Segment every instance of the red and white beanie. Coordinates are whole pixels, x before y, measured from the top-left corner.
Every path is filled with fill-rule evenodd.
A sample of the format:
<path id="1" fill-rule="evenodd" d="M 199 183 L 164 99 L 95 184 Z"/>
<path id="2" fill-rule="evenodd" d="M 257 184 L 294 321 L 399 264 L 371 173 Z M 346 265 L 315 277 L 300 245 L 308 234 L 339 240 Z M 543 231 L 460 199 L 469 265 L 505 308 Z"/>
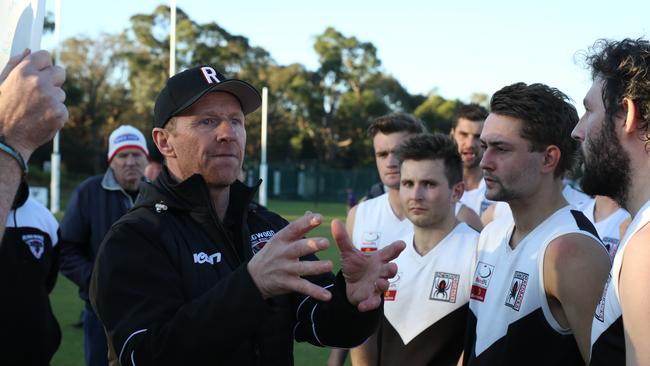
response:
<path id="1" fill-rule="evenodd" d="M 143 151 L 149 159 L 149 155 L 145 138 L 143 134 L 139 130 L 132 126 L 128 125 L 122 125 L 112 132 L 109 138 L 108 161 L 110 163 L 113 157 L 121 150 L 128 148 L 137 148 Z"/>

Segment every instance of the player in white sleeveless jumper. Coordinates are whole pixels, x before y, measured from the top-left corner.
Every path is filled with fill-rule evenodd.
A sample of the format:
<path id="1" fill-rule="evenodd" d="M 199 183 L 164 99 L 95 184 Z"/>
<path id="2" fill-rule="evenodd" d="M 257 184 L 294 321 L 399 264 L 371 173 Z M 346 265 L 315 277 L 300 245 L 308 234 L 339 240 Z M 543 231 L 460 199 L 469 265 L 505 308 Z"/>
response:
<path id="1" fill-rule="evenodd" d="M 612 261 L 617 251 L 623 231 L 621 229 L 629 224 L 630 216 L 628 212 L 622 208 L 614 201 L 608 197 L 598 195 L 586 204 L 582 210 L 585 215 L 594 225 L 602 242 L 607 250 Z"/>
<path id="2" fill-rule="evenodd" d="M 360 250 L 364 252 L 371 252 L 379 250 L 395 241 L 403 238 L 413 232 L 413 227 L 410 221 L 405 217 L 399 218 L 390 203 L 390 191 L 378 197 L 363 202 L 356 206 L 356 210 L 354 222 L 354 227 L 351 233 L 353 244 Z M 398 208 L 399 212 L 403 211 Z"/>
<path id="3" fill-rule="evenodd" d="M 485 198 L 485 183 L 482 178 L 483 176 L 479 163 L 482 157 L 482 151 L 479 141 L 479 137 L 483 127 L 484 122 L 488 114 L 487 109 L 477 104 L 472 103 L 467 105 L 461 105 L 456 111 L 452 121 L 452 126 L 450 134 L 458 148 L 458 151 L 463 161 L 463 180 L 465 187 L 465 191 L 461 199 L 462 203 L 473 210 L 479 217 L 485 209 L 492 203 Z"/>
<path id="4" fill-rule="evenodd" d="M 588 356 L 592 312 L 597 303 L 609 269 L 609 259 L 592 225 L 581 212 L 570 207 L 562 194 L 562 175 L 571 168 L 578 144 L 569 137 L 578 119 L 575 108 L 567 102 L 568 98 L 558 90 L 542 84 L 517 83 L 503 88 L 494 94 L 491 101 L 491 112 L 486 121 L 481 136 L 484 153 L 481 163 L 487 187 L 487 199 L 509 202 L 513 214 L 512 218 L 496 219 L 481 232 L 471 293 L 467 340 L 465 344 L 463 361 L 465 365 L 580 365 Z"/>
<path id="5" fill-rule="evenodd" d="M 421 121 L 408 114 L 396 113 L 377 118 L 368 128 L 368 136 L 372 139 L 376 164 L 381 181 L 389 190 L 382 195 L 360 203 L 348 212 L 346 223 L 346 230 L 356 248 L 366 252 L 376 251 L 412 232 L 412 225 L 405 216 L 399 201 L 399 163 L 395 156 L 395 151 L 403 141 L 415 134 L 425 132 L 425 127 Z M 376 349 L 368 349 L 376 344 L 376 339 L 372 338 L 363 345 L 351 350 L 351 358 L 355 366 L 362 365 L 375 365 L 377 361 L 373 358 L 376 354 Z M 328 365 L 343 365 L 346 357 L 346 350 L 333 350 L 330 355 Z"/>
<path id="6" fill-rule="evenodd" d="M 478 240 L 478 232 L 458 220 L 454 214 L 456 203 L 463 193 L 462 162 L 455 146 L 448 136 L 440 134 L 421 134 L 408 139 L 398 150 L 397 155 L 401 162 L 400 200 L 408 218 L 414 225 L 414 233 L 402 237 L 407 245 L 403 253 L 394 261 L 398 267 L 398 275 L 391 283 L 385 295 L 384 314 L 379 331 L 379 365 L 456 365 L 462 351 L 466 322 L 470 287 L 469 283 L 473 270 L 473 258 Z"/>
<path id="7" fill-rule="evenodd" d="M 650 138 L 650 43 L 644 39 L 619 41 L 599 40 L 594 47 L 594 52 L 586 59 L 592 70 L 593 83 L 584 100 L 586 112 L 573 132 L 573 136 L 582 142 L 582 149 L 585 159 L 582 187 L 586 194 L 610 196 L 633 217 L 616 252 L 607 284 L 594 314 L 591 338 L 591 365 L 650 365 L 650 273 Z"/>

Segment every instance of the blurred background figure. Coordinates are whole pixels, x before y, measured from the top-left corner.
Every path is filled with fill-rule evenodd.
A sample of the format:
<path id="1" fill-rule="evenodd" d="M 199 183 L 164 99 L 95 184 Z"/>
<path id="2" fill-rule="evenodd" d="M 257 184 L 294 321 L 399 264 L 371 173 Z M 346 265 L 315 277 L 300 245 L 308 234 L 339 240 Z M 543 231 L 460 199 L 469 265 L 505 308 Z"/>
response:
<path id="1" fill-rule="evenodd" d="M 99 366 L 108 364 L 107 342 L 103 326 L 93 311 L 89 302 L 89 288 L 90 278 L 98 249 L 105 235 L 113 224 L 133 206 L 138 194 L 139 185 L 143 177 L 149 153 L 144 136 L 140 131 L 130 125 L 122 125 L 112 132 L 109 138 L 108 161 L 110 166 L 105 173 L 87 179 L 78 186 L 72 194 L 61 223 L 61 272 L 79 287 L 79 295 L 85 303 L 83 319 L 84 337 L 84 350 L 86 365 Z"/>

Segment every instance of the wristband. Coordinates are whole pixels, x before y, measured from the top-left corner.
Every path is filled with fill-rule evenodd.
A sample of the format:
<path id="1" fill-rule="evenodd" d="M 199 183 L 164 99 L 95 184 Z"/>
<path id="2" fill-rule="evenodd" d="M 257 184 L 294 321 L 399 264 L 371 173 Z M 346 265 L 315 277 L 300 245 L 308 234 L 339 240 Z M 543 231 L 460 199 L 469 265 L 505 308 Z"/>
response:
<path id="1" fill-rule="evenodd" d="M 0 151 L 1 151 L 9 155 L 15 159 L 22 170 L 24 178 L 28 172 L 28 167 L 26 163 L 20 154 L 12 147 L 6 143 L 4 136 L 0 135 Z"/>

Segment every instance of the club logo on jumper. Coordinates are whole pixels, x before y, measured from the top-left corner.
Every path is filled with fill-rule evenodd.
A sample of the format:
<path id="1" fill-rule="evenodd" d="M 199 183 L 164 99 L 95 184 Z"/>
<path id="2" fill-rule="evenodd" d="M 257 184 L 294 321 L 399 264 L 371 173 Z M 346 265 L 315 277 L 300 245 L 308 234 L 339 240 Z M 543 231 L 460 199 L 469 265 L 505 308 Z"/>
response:
<path id="1" fill-rule="evenodd" d="M 620 242 L 619 239 L 614 238 L 610 237 L 603 237 L 602 241 L 609 254 L 612 262 L 614 258 L 618 248 Z"/>
<path id="2" fill-rule="evenodd" d="M 202 264 L 206 263 L 213 264 L 221 262 L 221 253 L 219 252 L 209 255 L 203 252 L 198 252 L 200 253 L 193 253 L 194 263 L 198 264 Z"/>
<path id="3" fill-rule="evenodd" d="M 604 288 L 602 296 L 597 306 L 595 314 L 595 318 L 601 322 L 604 322 L 605 309 L 605 305 L 608 287 L 610 285 L 611 277 L 611 273 L 610 273 L 607 280 L 605 285 Z"/>
<path id="4" fill-rule="evenodd" d="M 360 250 L 363 252 L 372 252 L 378 250 L 378 241 L 381 236 L 381 232 L 364 232 L 362 237 L 362 241 Z"/>
<path id="5" fill-rule="evenodd" d="M 395 301 L 397 293 L 397 291 L 398 283 L 401 277 L 401 272 L 399 272 L 391 279 L 389 279 L 389 287 L 387 291 L 385 291 L 384 296 L 384 300 L 387 301 Z"/>
<path id="6" fill-rule="evenodd" d="M 28 247 L 33 255 L 39 260 L 44 252 L 45 244 L 45 239 L 43 235 L 33 234 L 26 235 L 22 235 L 22 240 Z"/>
<path id="7" fill-rule="evenodd" d="M 479 301 L 484 302 L 488 286 L 494 271 L 494 266 L 480 261 L 477 264 L 474 275 L 470 298 Z"/>
<path id="8" fill-rule="evenodd" d="M 261 232 L 252 234 L 250 239 L 251 243 L 251 247 L 253 254 L 255 254 L 260 251 L 273 236 L 275 233 L 275 231 L 271 230 Z"/>
<path id="9" fill-rule="evenodd" d="M 506 297 L 505 305 L 519 312 L 525 292 L 529 275 L 523 272 L 515 271 L 513 279 Z"/>
<path id="10" fill-rule="evenodd" d="M 434 277 L 433 286 L 430 293 L 430 300 L 444 301 L 446 302 L 455 303 L 456 299 L 457 289 L 458 291 L 459 277 L 461 277 L 457 274 L 454 274 L 442 272 L 436 272 Z"/>

